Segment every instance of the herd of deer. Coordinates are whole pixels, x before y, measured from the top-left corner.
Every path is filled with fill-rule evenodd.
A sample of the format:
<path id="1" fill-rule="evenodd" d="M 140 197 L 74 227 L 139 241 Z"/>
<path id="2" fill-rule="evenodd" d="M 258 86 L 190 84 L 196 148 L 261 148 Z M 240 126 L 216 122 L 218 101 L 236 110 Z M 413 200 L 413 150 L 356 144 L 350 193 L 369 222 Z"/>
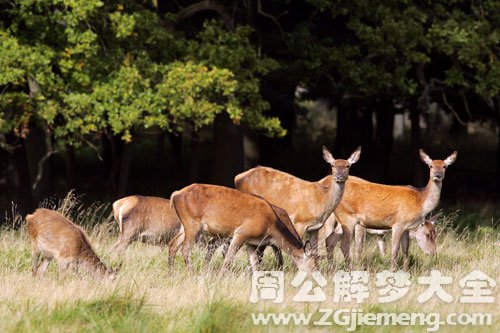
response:
<path id="1" fill-rule="evenodd" d="M 385 254 L 383 235 L 392 230 L 392 252 L 391 269 L 395 271 L 400 245 L 404 256 L 403 269 L 408 269 L 408 250 L 410 237 L 414 237 L 425 253 L 432 255 L 436 252 L 435 241 L 434 219 L 426 220 L 426 216 L 437 206 L 446 169 L 456 160 L 456 150 L 444 160 L 433 160 L 421 149 L 420 158 L 429 166 L 430 174 L 426 187 L 418 189 L 411 186 L 393 186 L 374 183 L 349 175 L 349 168 L 360 158 L 361 148 L 356 149 L 348 159 L 334 159 L 331 153 L 323 146 L 323 158 L 331 167 L 333 173 L 316 182 L 309 182 L 272 168 L 259 166 L 235 176 L 235 189 L 207 184 L 193 184 L 173 193 L 170 199 L 133 195 L 113 202 L 114 217 L 119 226 L 119 238 L 113 248 L 117 251 L 122 251 L 134 240 L 147 238 L 169 245 L 168 267 L 173 270 L 175 256 L 180 248 L 188 269 L 191 270 L 190 251 L 202 232 L 210 235 L 205 261 L 209 262 L 216 248 L 223 244 L 225 248 L 225 257 L 221 273 L 227 270 L 241 246 L 246 245 L 252 271 L 258 270 L 266 246 L 272 246 L 279 266 L 283 264 L 280 249 L 288 254 L 300 270 L 311 271 L 318 268 L 318 242 L 325 242 L 329 270 L 333 269 L 333 250 L 339 239 L 347 267 L 351 268 L 350 247 L 353 237 L 356 242 L 355 257 L 359 257 L 366 232 L 376 234 L 381 252 Z M 114 277 L 117 270 L 108 269 L 95 253 L 83 229 L 55 211 L 41 208 L 26 217 L 28 233 L 31 241 L 33 260 L 32 273 L 43 275 L 52 258 L 58 262 L 60 275 L 70 267 L 83 267 L 97 276 Z"/>

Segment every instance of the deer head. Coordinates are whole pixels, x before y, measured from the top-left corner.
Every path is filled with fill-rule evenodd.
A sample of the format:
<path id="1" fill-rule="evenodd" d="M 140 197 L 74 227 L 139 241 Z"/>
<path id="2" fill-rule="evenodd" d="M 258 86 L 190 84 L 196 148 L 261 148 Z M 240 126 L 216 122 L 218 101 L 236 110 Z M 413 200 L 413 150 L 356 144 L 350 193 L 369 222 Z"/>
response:
<path id="1" fill-rule="evenodd" d="M 455 151 L 451 154 L 444 160 L 433 160 L 420 148 L 419 152 L 421 160 L 429 166 L 430 170 L 430 178 L 432 181 L 437 183 L 440 182 L 444 179 L 445 175 L 446 168 L 455 162 L 457 155 L 457 151 Z"/>
<path id="2" fill-rule="evenodd" d="M 421 249 L 427 254 L 432 256 L 436 254 L 436 233 L 434 225 L 439 215 L 435 215 L 429 219 L 422 222 L 415 230 L 411 232 L 413 236 L 416 240 Z"/>
<path id="3" fill-rule="evenodd" d="M 361 152 L 361 147 L 358 147 L 351 155 L 347 160 L 339 159 L 334 159 L 332 155 L 328 149 L 324 146 L 322 147 L 323 153 L 323 157 L 325 161 L 331 165 L 333 178 L 335 182 L 339 183 L 343 183 L 347 180 L 349 173 L 349 169 L 352 164 L 356 163 L 359 159 Z"/>

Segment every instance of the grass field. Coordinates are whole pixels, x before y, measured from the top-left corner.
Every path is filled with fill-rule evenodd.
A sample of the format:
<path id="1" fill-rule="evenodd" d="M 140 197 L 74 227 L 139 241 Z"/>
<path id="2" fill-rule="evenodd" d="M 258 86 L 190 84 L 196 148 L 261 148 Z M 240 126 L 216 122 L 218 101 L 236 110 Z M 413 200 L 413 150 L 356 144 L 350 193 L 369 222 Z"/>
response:
<path id="1" fill-rule="evenodd" d="M 241 251 L 231 273 L 220 279 L 217 274 L 222 262 L 219 251 L 209 267 L 202 267 L 203 249 L 197 248 L 194 254 L 196 270 L 193 274 L 188 274 L 180 257 L 176 259 L 176 272 L 170 275 L 166 268 L 167 252 L 160 247 L 136 242 L 120 257 L 109 251 L 116 238 L 116 227 L 104 213 L 100 215 L 97 208 L 77 209 L 70 205 L 62 208 L 68 215 L 81 216 L 75 220 L 85 226 L 96 251 L 106 263 L 116 267 L 122 261 L 123 265 L 117 280 L 94 280 L 89 276 L 72 273 L 62 278 L 58 277 L 57 264 L 52 263 L 44 278 L 31 278 L 31 254 L 26 232 L 23 227 L 17 229 L 5 228 L 0 230 L 0 332 L 209 332 L 306 331 L 345 332 L 347 327 L 337 326 L 293 325 L 253 325 L 251 313 L 314 313 L 313 319 L 320 319 L 319 308 L 339 309 L 350 308 L 360 309 L 364 312 L 410 312 L 439 313 L 444 316 L 453 313 L 490 313 L 493 319 L 492 325 L 483 326 L 441 326 L 438 332 L 499 332 L 499 286 L 494 289 L 495 302 L 491 304 L 463 304 L 458 301 L 462 291 L 458 281 L 476 268 L 499 282 L 499 260 L 500 240 L 497 228 L 484 226 L 472 231 L 467 229 L 459 232 L 451 226 L 451 220 L 461 217 L 456 215 L 444 215 L 439 222 L 438 257 L 428 258 L 417 247 L 416 243 L 411 243 L 411 284 L 409 293 L 398 301 L 386 304 L 378 304 L 375 274 L 389 268 L 389 258 L 378 255 L 373 239 L 368 241 L 364 256 L 356 267 L 370 272 L 369 290 L 371 295 L 362 303 L 333 303 L 333 278 L 324 273 L 329 285 L 323 288 L 328 300 L 318 304 L 313 302 L 302 303 L 291 300 L 298 290 L 290 285 L 296 270 L 286 257 L 285 301 L 281 304 L 264 301 L 250 303 L 251 276 L 247 268 L 246 251 Z M 450 304 L 434 297 L 423 304 L 417 303 L 417 297 L 427 288 L 417 282 L 417 277 L 428 275 L 431 269 L 439 269 L 442 274 L 453 277 L 453 283 L 443 288 L 454 297 Z M 427 332 L 427 326 L 358 326 L 357 332 Z M 264 268 L 273 269 L 272 251 L 265 256 Z M 337 248 L 335 258 L 338 270 L 344 268 L 340 252 Z M 85 220 L 100 218 L 101 223 L 90 226 Z"/>

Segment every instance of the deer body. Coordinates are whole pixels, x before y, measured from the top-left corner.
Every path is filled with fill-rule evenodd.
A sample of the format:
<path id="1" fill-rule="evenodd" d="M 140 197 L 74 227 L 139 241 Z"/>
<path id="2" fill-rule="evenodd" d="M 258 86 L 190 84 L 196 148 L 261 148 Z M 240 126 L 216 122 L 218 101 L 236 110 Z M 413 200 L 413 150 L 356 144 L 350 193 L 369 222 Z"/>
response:
<path id="1" fill-rule="evenodd" d="M 266 167 L 257 167 L 235 176 L 235 185 L 238 190 L 260 196 L 274 205 L 283 208 L 289 215 L 298 234 L 302 237 L 309 231 L 313 253 L 317 255 L 318 231 L 340 202 L 344 191 L 344 186 L 348 176 L 350 166 L 358 160 L 361 152 L 360 146 L 347 160 L 339 159 L 335 160 L 329 151 L 323 146 L 323 158 L 332 166 L 332 174 L 316 182 L 306 181 L 281 171 Z"/>
<path id="2" fill-rule="evenodd" d="M 50 209 L 39 208 L 32 214 L 27 215 L 26 219 L 28 232 L 31 243 L 33 260 L 32 273 L 35 277 L 39 272 L 42 277 L 53 258 L 58 262 L 60 276 L 71 266 L 78 267 L 82 267 L 97 277 L 108 277 L 113 278 L 116 272 L 108 268 L 99 258 L 94 251 L 84 230 L 59 213 Z M 41 257 L 42 263 L 38 264 Z"/>
<path id="3" fill-rule="evenodd" d="M 120 233 L 119 238 L 114 247 L 115 250 L 122 251 L 132 242 L 138 239 L 149 240 L 153 243 L 168 243 L 179 231 L 181 224 L 175 212 L 171 207 L 170 200 L 158 197 L 133 195 L 118 200 L 113 203 L 113 211 L 114 217 L 118 224 Z"/>
<path id="4" fill-rule="evenodd" d="M 343 231 L 341 247 L 347 264 L 350 267 L 350 255 L 349 251 L 351 239 L 357 224 L 370 229 L 392 229 L 392 255 L 391 266 L 394 271 L 400 245 L 402 245 L 405 256 L 404 261 L 404 268 L 407 269 L 408 263 L 408 237 L 410 229 L 415 229 L 438 204 L 443 180 L 446 168 L 456 160 L 456 151 L 444 160 L 431 160 L 421 149 L 420 153 L 421 159 L 430 167 L 430 178 L 426 187 L 419 189 L 408 186 L 396 186 L 386 185 L 369 182 L 360 178 L 351 176 L 346 183 L 343 199 L 335 211 L 335 216 L 342 226 Z"/>
<path id="5" fill-rule="evenodd" d="M 258 246 L 271 244 L 281 248 L 290 255 L 300 269 L 311 270 L 312 259 L 306 255 L 301 240 L 284 210 L 273 206 L 262 198 L 225 187 L 213 185 L 199 184 L 193 184 L 171 194 L 171 200 L 172 204 L 184 228 L 170 244 L 169 259 L 169 266 L 173 267 L 175 253 L 182 244 L 182 253 L 188 267 L 190 269 L 190 253 L 191 247 L 199 233 L 204 232 L 216 237 L 227 238 L 232 238 L 230 245 L 223 264 L 222 273 L 226 270 L 237 252 L 243 244 L 246 244 L 253 270 L 258 270 L 258 255 L 256 251 Z"/>

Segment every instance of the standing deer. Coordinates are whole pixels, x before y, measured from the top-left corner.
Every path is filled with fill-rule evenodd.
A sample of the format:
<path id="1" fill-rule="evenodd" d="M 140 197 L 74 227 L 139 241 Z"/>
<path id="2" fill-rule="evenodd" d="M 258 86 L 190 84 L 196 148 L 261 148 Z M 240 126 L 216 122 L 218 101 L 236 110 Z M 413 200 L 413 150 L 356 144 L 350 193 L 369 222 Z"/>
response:
<path id="1" fill-rule="evenodd" d="M 352 176 L 347 181 L 342 201 L 335 210 L 335 216 L 342 226 L 343 233 L 341 241 L 341 247 L 347 266 L 350 267 L 350 245 L 355 228 L 358 223 L 366 228 L 375 229 L 392 229 L 392 252 L 391 269 L 395 271 L 397 258 L 400 246 L 403 246 L 404 261 L 403 268 L 408 269 L 408 236 L 410 230 L 416 228 L 426 215 L 432 211 L 438 204 L 446 168 L 455 162 L 457 155 L 456 150 L 444 160 L 432 160 L 424 151 L 420 149 L 420 158 L 428 165 L 430 172 L 429 181 L 425 187 L 419 189 L 409 186 L 393 186 L 374 183 Z"/>
<path id="2" fill-rule="evenodd" d="M 120 237 L 113 247 L 115 251 L 121 252 L 132 242 L 138 239 L 156 244 L 168 244 L 178 233 L 181 227 L 181 223 L 175 211 L 171 206 L 170 200 L 159 197 L 132 195 L 118 200 L 113 203 L 113 215 L 119 226 Z M 208 250 L 204 261 L 208 264 L 211 260 L 213 254 L 220 245 L 225 245 L 225 251 L 228 244 L 217 238 L 213 238 L 208 241 Z"/>
<path id="3" fill-rule="evenodd" d="M 260 197 L 245 193 L 226 187 L 202 184 L 193 184 L 171 194 L 171 202 L 184 228 L 169 245 L 169 267 L 173 268 L 175 255 L 182 244 L 182 254 L 189 270 L 191 270 L 190 252 L 194 241 L 201 232 L 206 232 L 213 236 L 232 239 L 222 267 L 221 274 L 226 270 L 233 260 L 236 253 L 244 243 L 246 245 L 253 271 L 258 270 L 258 255 L 256 251 L 258 246 L 272 244 L 281 248 L 292 257 L 299 269 L 311 272 L 315 263 L 295 230 L 286 212 L 282 209 L 272 205 Z"/>
<path id="4" fill-rule="evenodd" d="M 332 174 L 316 182 L 306 181 L 281 171 L 266 167 L 259 166 L 235 176 L 235 185 L 238 190 L 260 196 L 274 205 L 283 208 L 289 215 L 298 234 L 304 238 L 306 233 L 310 234 L 311 247 L 315 258 L 317 257 L 318 231 L 340 202 L 344 191 L 344 186 L 349 174 L 349 167 L 358 161 L 361 151 L 361 147 L 357 148 L 347 160 L 333 158 L 332 154 L 323 146 L 323 158 L 331 166 Z"/>
<path id="5" fill-rule="evenodd" d="M 113 279 L 117 271 L 109 268 L 103 263 L 95 253 L 85 232 L 81 227 L 75 224 L 61 214 L 55 211 L 43 208 L 39 208 L 32 214 L 28 214 L 26 218 L 29 237 L 31 242 L 33 262 L 32 271 L 33 276 L 36 276 L 39 272 L 42 277 L 53 258 L 58 262 L 60 276 L 67 271 L 70 266 L 77 268 L 81 266 L 96 277 L 106 277 Z M 41 265 L 38 263 L 41 256 L 43 259 Z"/>

